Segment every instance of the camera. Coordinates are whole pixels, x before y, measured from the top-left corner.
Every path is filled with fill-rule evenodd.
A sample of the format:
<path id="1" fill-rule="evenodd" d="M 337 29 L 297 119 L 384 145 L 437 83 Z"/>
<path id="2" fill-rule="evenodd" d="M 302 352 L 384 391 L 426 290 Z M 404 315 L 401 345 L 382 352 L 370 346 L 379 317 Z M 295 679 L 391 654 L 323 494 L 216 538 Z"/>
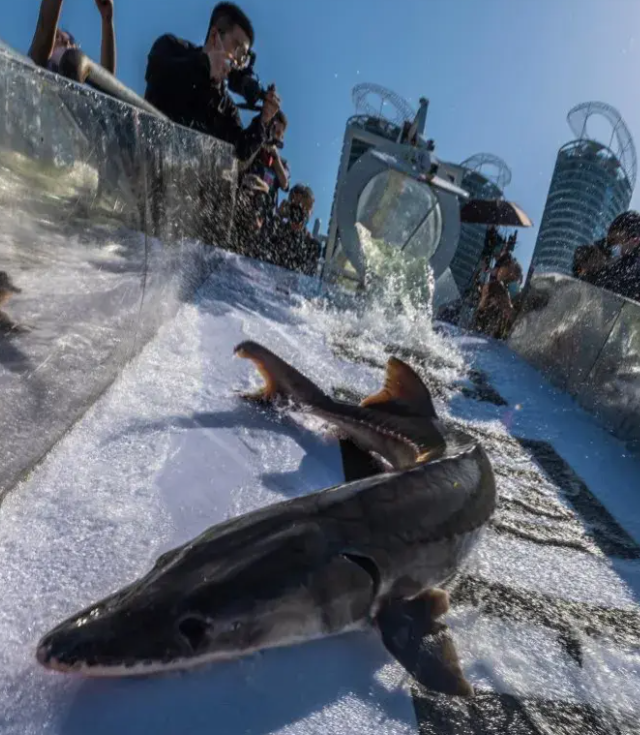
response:
<path id="1" fill-rule="evenodd" d="M 280 140 L 275 138 L 271 138 L 273 139 L 268 140 L 266 144 L 268 146 L 274 146 L 279 149 L 282 150 L 284 147 L 284 142 Z"/>
<path id="2" fill-rule="evenodd" d="M 253 50 L 249 52 L 249 64 L 243 69 L 234 69 L 229 73 L 227 82 L 229 90 L 241 96 L 246 100 L 246 104 L 238 105 L 239 108 L 257 111 L 261 109 L 257 104 L 265 99 L 267 92 L 261 85 L 259 78 L 254 69 L 256 58 L 256 54 Z"/>

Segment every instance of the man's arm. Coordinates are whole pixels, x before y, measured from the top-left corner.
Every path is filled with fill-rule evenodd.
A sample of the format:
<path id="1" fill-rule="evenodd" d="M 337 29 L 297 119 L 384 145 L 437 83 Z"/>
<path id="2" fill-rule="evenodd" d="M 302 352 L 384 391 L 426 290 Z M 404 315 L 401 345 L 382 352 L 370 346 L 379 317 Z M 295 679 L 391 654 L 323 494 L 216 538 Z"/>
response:
<path id="1" fill-rule="evenodd" d="M 236 155 L 241 162 L 246 162 L 253 160 L 266 140 L 267 135 L 267 131 L 260 115 L 255 117 L 247 128 L 243 128 L 237 108 L 233 105 L 232 111 L 228 118 L 225 140 L 232 143 L 235 147 Z"/>
<path id="2" fill-rule="evenodd" d="M 40 66 L 46 66 L 52 53 L 63 0 L 42 0 L 36 28 L 28 54 L 33 61 Z"/>
<path id="3" fill-rule="evenodd" d="M 203 92 L 210 84 L 210 64 L 206 55 L 200 50 L 185 48 L 174 35 L 166 34 L 155 41 L 149 54 L 145 78 L 147 85 L 144 98 L 174 121 L 184 123 L 182 118 L 185 109 L 189 107 L 192 98 Z"/>
<path id="4" fill-rule="evenodd" d="M 237 107 L 233 104 L 228 106 L 232 110 L 229 121 L 230 126 L 235 129 L 229 130 L 229 135 L 226 139 L 235 145 L 237 157 L 242 161 L 246 161 L 254 156 L 266 140 L 268 127 L 273 118 L 280 108 L 280 99 L 273 84 L 267 92 L 260 115 L 256 116 L 247 128 L 243 130 Z"/>
<path id="5" fill-rule="evenodd" d="M 102 19 L 101 66 L 114 75 L 116 70 L 116 50 L 115 33 L 113 19 L 113 0 L 96 0 L 96 4 L 101 15 Z"/>

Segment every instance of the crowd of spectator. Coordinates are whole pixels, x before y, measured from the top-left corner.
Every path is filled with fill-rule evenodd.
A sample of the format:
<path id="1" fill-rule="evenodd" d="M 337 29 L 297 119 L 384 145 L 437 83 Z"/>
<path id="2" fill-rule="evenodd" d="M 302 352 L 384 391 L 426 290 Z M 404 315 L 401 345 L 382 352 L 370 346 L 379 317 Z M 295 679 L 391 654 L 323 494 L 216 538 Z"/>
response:
<path id="1" fill-rule="evenodd" d="M 239 185 L 235 217 L 236 248 L 242 253 L 311 275 L 317 272 L 321 245 L 307 230 L 314 204 L 314 196 L 309 187 L 298 183 L 290 189 L 290 168 L 280 153 L 284 146 L 288 124 L 275 84 L 263 90 L 256 81 L 251 86 L 262 105 L 243 105 L 257 113 L 247 126 L 243 126 L 238 105 L 230 93 L 230 76 L 235 75 L 245 82 L 253 73 L 255 31 L 247 15 L 235 4 L 221 1 L 213 9 L 202 46 L 168 33 L 158 38 L 149 52 L 145 77 L 145 100 L 172 121 L 233 145 L 239 163 Z M 79 44 L 70 32 L 59 27 L 63 0 L 42 0 L 37 26 L 29 53 L 35 63 L 57 73 L 63 73 L 61 62 L 68 49 L 80 49 Z M 113 0 L 95 0 L 102 19 L 101 65 L 113 75 L 116 71 L 116 44 L 113 17 Z M 280 202 L 280 192 L 289 196 Z"/>
<path id="2" fill-rule="evenodd" d="M 290 168 L 282 154 L 288 125 L 275 84 L 263 90 L 254 79 L 252 96 L 261 99 L 261 106 L 243 105 L 258 112 L 245 128 L 242 123 L 238 106 L 230 93 L 231 77 L 235 74 L 241 81 L 232 89 L 249 98 L 242 90 L 253 72 L 255 32 L 250 19 L 236 4 L 221 1 L 213 9 L 202 46 L 167 33 L 156 40 L 149 53 L 145 77 L 146 84 L 145 99 L 171 121 L 233 144 L 239 164 L 239 185 L 235 218 L 237 249 L 243 253 L 312 275 L 317 271 L 321 245 L 307 230 L 314 204 L 314 195 L 308 187 L 298 183 L 290 189 Z M 602 240 L 576 248 L 573 263 L 573 276 L 632 299 L 640 301 L 640 212 L 627 211 L 617 217 Z M 522 280 L 522 270 L 510 252 L 505 251 L 496 258 L 485 259 L 472 287 L 476 306 L 474 322 L 477 329 L 499 336 L 507 333 L 516 310 L 514 302 Z M 61 74 L 61 62 L 68 49 L 79 49 L 80 45 L 69 31 L 58 27 L 63 0 L 42 0 L 37 24 L 29 53 L 35 64 Z M 101 64 L 111 74 L 116 74 L 116 40 L 114 26 L 114 0 L 95 0 L 102 21 Z M 415 130 L 406 122 L 402 138 L 415 145 Z"/>
<path id="3" fill-rule="evenodd" d="M 574 277 L 635 301 L 640 301 L 640 212 L 629 210 L 617 216 L 610 225 L 605 236 L 593 243 L 580 246 L 575 250 L 572 267 Z M 483 258 L 472 287 L 475 308 L 472 323 L 473 328 L 497 338 L 504 338 L 508 335 L 521 305 L 522 294 L 521 287 L 523 278 L 522 269 L 512 255 L 514 241 L 506 241 L 496 257 L 488 255 Z M 493 234 L 489 230 L 488 239 Z"/>
<path id="4" fill-rule="evenodd" d="M 517 241 L 517 232 L 505 237 L 496 226 L 487 227 L 484 247 L 479 259 L 479 263 L 471 277 L 468 285 L 459 299 L 448 303 L 438 311 L 438 319 L 456 324 L 460 324 L 475 331 L 481 332 L 497 339 L 507 339 L 522 304 L 523 294 L 523 272 L 521 266 L 513 254 Z"/>

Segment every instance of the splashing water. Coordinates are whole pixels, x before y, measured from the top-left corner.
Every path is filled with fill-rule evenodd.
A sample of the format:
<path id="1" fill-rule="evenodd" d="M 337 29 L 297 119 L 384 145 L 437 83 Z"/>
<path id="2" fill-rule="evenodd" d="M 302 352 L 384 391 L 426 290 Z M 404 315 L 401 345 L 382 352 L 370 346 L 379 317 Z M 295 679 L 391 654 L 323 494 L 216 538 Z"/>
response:
<path id="1" fill-rule="evenodd" d="M 366 287 L 371 301 L 378 301 L 392 313 L 400 306 L 405 315 L 413 322 L 425 320 L 431 323 L 433 316 L 432 304 L 435 285 L 432 269 L 426 259 L 407 254 L 399 248 L 380 239 L 374 239 L 366 228 L 358 222 L 357 228 L 367 265 Z"/>
<path id="2" fill-rule="evenodd" d="M 433 300 L 435 280 L 427 259 L 408 255 L 395 246 L 374 238 L 364 226 L 358 223 L 357 228 L 367 265 L 367 278 L 364 293 L 351 297 L 345 309 L 343 294 L 332 291 L 322 297 L 301 302 L 298 307 L 332 345 L 348 349 L 349 354 L 383 363 L 390 352 L 405 352 L 404 356 L 417 367 L 412 356 L 417 357 L 423 368 L 427 364 L 430 373 L 441 384 L 463 377 L 468 371 L 461 351 L 449 340 L 435 331 L 433 324 Z"/>

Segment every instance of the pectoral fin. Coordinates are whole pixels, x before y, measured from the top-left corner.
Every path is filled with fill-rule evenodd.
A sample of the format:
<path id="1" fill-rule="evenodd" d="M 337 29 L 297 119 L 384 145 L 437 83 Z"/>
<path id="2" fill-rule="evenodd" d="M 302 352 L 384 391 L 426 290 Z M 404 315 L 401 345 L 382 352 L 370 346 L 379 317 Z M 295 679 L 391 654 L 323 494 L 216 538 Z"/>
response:
<path id="1" fill-rule="evenodd" d="M 472 696 L 474 692 L 471 685 L 464 676 L 456 649 L 447 626 L 436 619 L 442 609 L 439 604 L 434 605 L 434 598 L 428 595 L 411 600 L 396 600 L 385 603 L 379 612 L 376 621 L 385 647 L 414 678 L 419 683 L 431 691 L 460 696 Z"/>

